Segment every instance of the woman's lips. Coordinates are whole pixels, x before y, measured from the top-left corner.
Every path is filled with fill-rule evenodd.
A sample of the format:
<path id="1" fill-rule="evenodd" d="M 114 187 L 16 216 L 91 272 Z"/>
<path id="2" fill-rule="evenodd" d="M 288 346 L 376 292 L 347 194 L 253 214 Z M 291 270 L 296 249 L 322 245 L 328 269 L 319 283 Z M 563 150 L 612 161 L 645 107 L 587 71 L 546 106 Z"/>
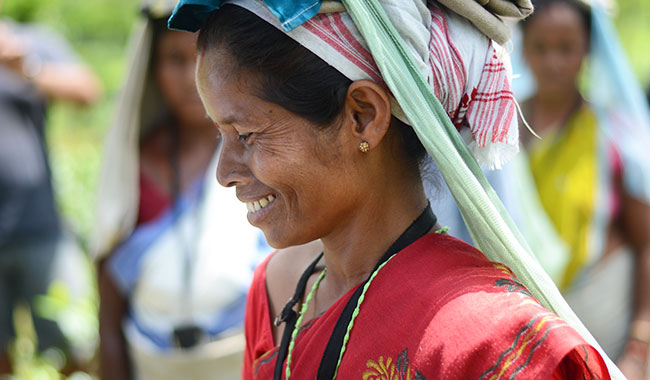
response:
<path id="1" fill-rule="evenodd" d="M 249 213 L 255 213 L 266 207 L 270 204 L 275 200 L 275 196 L 271 194 L 267 195 L 254 201 L 246 202 L 245 202 Z"/>

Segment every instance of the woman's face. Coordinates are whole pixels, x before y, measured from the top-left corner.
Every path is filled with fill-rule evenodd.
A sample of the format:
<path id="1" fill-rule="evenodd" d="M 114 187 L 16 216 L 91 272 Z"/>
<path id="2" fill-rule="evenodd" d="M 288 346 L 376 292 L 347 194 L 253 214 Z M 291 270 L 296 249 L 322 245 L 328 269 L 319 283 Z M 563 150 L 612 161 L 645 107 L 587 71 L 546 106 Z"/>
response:
<path id="1" fill-rule="evenodd" d="M 161 94 L 176 118 L 184 125 L 206 124 L 205 112 L 197 92 L 195 82 L 196 38 L 194 34 L 177 31 L 165 30 L 158 39 L 155 60 L 155 75 Z"/>
<path id="2" fill-rule="evenodd" d="M 566 4 L 560 3 L 555 3 L 549 5 L 527 23 L 524 33 L 524 54 L 527 62 L 537 82 L 538 94 L 548 96 L 556 96 L 564 94 L 575 89 L 577 79 L 582 63 L 588 52 L 588 36 L 583 22 L 577 10 Z"/>
<path id="3" fill-rule="evenodd" d="M 360 183 L 352 152 L 340 143 L 347 138 L 344 129 L 337 126 L 325 131 L 320 131 L 308 121 L 282 107 L 257 98 L 251 89 L 255 81 L 254 76 L 244 73 L 232 64 L 228 53 L 218 51 L 207 53 L 199 62 L 197 73 L 197 85 L 206 110 L 221 134 L 222 146 L 216 179 L 224 186 L 236 186 L 237 197 L 248 205 L 248 221 L 263 230 L 269 243 L 276 248 L 280 248 L 304 243 L 327 236 L 345 224 L 355 207 L 364 186 Z"/>

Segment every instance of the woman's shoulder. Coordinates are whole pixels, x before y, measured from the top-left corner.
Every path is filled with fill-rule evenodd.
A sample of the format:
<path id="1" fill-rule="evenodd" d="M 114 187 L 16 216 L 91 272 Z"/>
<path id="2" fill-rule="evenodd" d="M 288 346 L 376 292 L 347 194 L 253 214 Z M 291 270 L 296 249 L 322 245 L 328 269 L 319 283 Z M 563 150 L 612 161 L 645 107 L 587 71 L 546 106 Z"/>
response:
<path id="1" fill-rule="evenodd" d="M 602 359 L 592 347 L 587 344 L 581 336 L 562 319 L 542 306 L 506 265 L 489 261 L 482 253 L 471 246 L 450 236 L 431 235 L 415 243 L 412 250 L 395 262 L 393 269 L 382 279 L 378 274 L 375 291 L 383 297 L 382 301 L 403 306 L 409 313 L 401 313 L 400 321 L 425 332 L 418 339 L 417 346 L 427 348 L 414 356 L 413 364 L 424 368 L 433 356 L 439 360 L 442 368 L 453 368 L 463 378 L 489 378 L 501 374 L 519 374 L 518 378 L 549 378 L 562 362 L 566 367 L 575 369 L 581 366 L 602 374 L 606 372 Z M 397 280 L 401 286 L 394 287 Z M 467 367 L 458 365 L 467 362 Z M 419 294 L 414 300 L 412 294 Z"/>
<path id="2" fill-rule="evenodd" d="M 275 310 L 293 294 L 296 285 L 303 271 L 318 255 L 322 249 L 322 245 L 318 240 L 304 245 L 277 250 L 272 253 L 256 267 L 249 292 L 249 300 L 255 299 L 254 305 L 250 305 L 257 310 L 256 314 L 274 315 Z"/>
<path id="3" fill-rule="evenodd" d="M 444 308 L 446 302 L 472 298 L 472 301 L 462 307 L 486 311 L 493 308 L 496 300 L 507 300 L 506 304 L 515 306 L 533 304 L 539 306 L 539 302 L 534 298 L 524 284 L 520 282 L 516 275 L 507 265 L 489 260 L 483 253 L 474 247 L 449 235 L 439 234 L 428 234 L 400 253 L 386 267 L 386 272 L 377 276 L 375 283 L 378 288 L 392 287 L 391 293 L 401 297 L 414 288 L 419 289 L 420 294 L 425 295 L 431 302 L 423 304 L 423 307 Z M 400 278 L 400 287 L 394 287 L 394 278 Z"/>
<path id="4" fill-rule="evenodd" d="M 305 269 L 311 264 L 322 251 L 322 244 L 319 240 L 302 245 L 291 247 L 279 250 L 269 259 L 265 269 L 266 287 L 271 315 L 278 313 L 286 301 L 293 295 L 296 285 Z"/>
<path id="5" fill-rule="evenodd" d="M 391 260 L 377 276 L 368 291 L 357 322 L 362 326 L 381 325 L 381 329 L 391 331 L 400 338 L 398 350 L 408 349 L 411 366 L 419 370 L 428 378 L 451 378 L 455 379 L 503 377 L 508 378 L 516 374 L 518 379 L 549 378 L 562 362 L 567 370 L 577 370 L 584 367 L 601 374 L 606 373 L 603 361 L 593 348 L 586 343 L 578 333 L 559 317 L 542 306 L 506 266 L 489 260 L 475 248 L 453 237 L 442 235 L 427 235 Z M 389 348 L 379 353 L 383 355 L 392 352 Z M 374 342 L 372 346 L 384 347 Z"/>
<path id="6" fill-rule="evenodd" d="M 457 368 L 468 376 L 463 378 L 490 378 L 494 376 L 508 378 L 515 375 L 519 378 L 551 378 L 561 367 L 563 372 L 575 372 L 576 376 L 566 376 L 557 378 L 581 378 L 588 373 L 599 374 L 598 378 L 606 378 L 607 371 L 603 360 L 594 348 L 587 343 L 577 332 L 561 318 L 541 305 L 514 276 L 506 275 L 490 283 L 486 287 L 469 284 L 466 292 L 457 292 L 441 305 L 434 318 L 436 323 L 431 325 L 420 344 L 434 348 L 429 354 L 437 355 L 450 349 L 449 342 L 454 342 L 455 355 L 444 357 L 449 361 L 442 365 L 449 368 L 459 365 L 459 358 L 470 358 L 464 368 Z"/>
<path id="7" fill-rule="evenodd" d="M 249 369 L 253 361 L 272 350 L 275 345 L 274 340 L 274 328 L 272 324 L 272 317 L 278 314 L 279 310 L 292 294 L 302 272 L 318 255 L 322 249 L 320 242 L 312 242 L 305 245 L 292 247 L 275 251 L 259 264 L 255 270 L 252 282 L 249 291 L 245 319 L 245 329 L 247 345 L 244 364 Z"/>
<path id="8" fill-rule="evenodd" d="M 295 285 L 305 269 L 322 251 L 322 243 L 318 240 L 302 245 L 294 246 L 277 250 L 269 259 L 266 268 L 266 276 L 269 281 L 274 282 L 277 280 L 287 280 L 290 284 Z"/>
<path id="9" fill-rule="evenodd" d="M 439 274 L 443 274 L 447 272 L 452 272 L 461 268 L 465 268 L 469 269 L 473 268 L 492 267 L 492 262 L 487 259 L 483 253 L 471 245 L 461 240 L 449 235 L 442 233 L 431 233 L 424 236 L 395 256 L 400 266 L 419 271 L 425 271 L 432 270 Z"/>

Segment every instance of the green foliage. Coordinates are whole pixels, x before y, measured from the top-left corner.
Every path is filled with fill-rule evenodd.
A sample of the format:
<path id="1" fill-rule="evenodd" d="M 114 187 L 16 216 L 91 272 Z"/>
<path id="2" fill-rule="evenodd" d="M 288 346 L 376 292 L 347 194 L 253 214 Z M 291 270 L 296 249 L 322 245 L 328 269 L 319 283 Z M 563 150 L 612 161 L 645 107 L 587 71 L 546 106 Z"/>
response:
<path id="1" fill-rule="evenodd" d="M 101 104 L 89 110 L 79 110 L 68 104 L 55 105 L 50 111 L 48 137 L 55 189 L 59 206 L 64 218 L 71 229 L 81 238 L 83 244 L 92 230 L 94 222 L 94 210 L 96 202 L 96 189 L 98 184 L 102 161 L 102 143 L 104 136 L 105 125 L 110 118 L 111 102 L 106 100 Z"/>
<path id="2" fill-rule="evenodd" d="M 134 22 L 138 16 L 139 0 L 0 0 L 0 17 L 9 17 L 18 21 L 39 23 L 63 35 L 86 64 L 91 67 L 98 76 L 104 88 L 104 98 L 90 108 L 81 108 L 65 103 L 53 103 L 48 112 L 47 136 L 56 193 L 63 218 L 84 244 L 93 226 L 96 194 L 102 158 L 102 149 L 105 132 L 111 119 L 115 100 L 122 85 L 126 68 L 125 55 L 128 39 Z M 96 289 L 91 284 L 87 284 L 87 293 L 80 297 L 73 297 L 65 286 L 55 282 L 47 295 L 39 297 L 35 302 L 35 311 L 40 315 L 57 321 L 65 335 L 70 339 L 74 353 L 84 352 L 87 360 L 96 346 L 98 329 Z M 60 351 L 54 350 L 38 353 L 37 348 L 38 338 L 34 332 L 30 309 L 26 305 L 17 307 L 15 315 L 17 337 L 11 348 L 11 357 L 15 372 L 6 379 L 37 380 L 82 380 L 93 379 L 88 374 L 77 372 L 67 377 L 60 373 L 64 360 Z M 91 276 L 93 272 L 90 263 L 82 270 Z"/>
<path id="3" fill-rule="evenodd" d="M 650 87 L 650 50 L 648 50 L 648 42 L 650 39 L 650 1 L 646 0 L 618 0 L 617 5 L 618 9 L 615 16 L 615 23 L 624 48 L 626 52 L 634 71 L 646 90 Z"/>
<path id="4" fill-rule="evenodd" d="M 13 317 L 16 334 L 16 338 L 11 344 L 9 348 L 9 353 L 14 370 L 12 375 L 1 376 L 1 380 L 93 380 L 95 378 L 88 374 L 79 371 L 75 372 L 68 376 L 61 373 L 66 363 L 65 355 L 60 350 L 54 349 L 49 349 L 41 353 L 37 352 L 38 342 L 38 338 L 35 332 L 30 308 L 25 304 L 18 304 L 14 310 Z"/>
<path id="5" fill-rule="evenodd" d="M 86 362 L 91 360 L 98 341 L 98 322 L 97 318 L 98 306 L 93 292 L 94 288 L 90 286 L 87 293 L 82 295 L 75 295 L 63 281 L 57 281 L 51 285 L 46 295 L 37 296 L 34 301 L 34 307 L 36 314 L 43 318 L 55 321 L 68 341 L 75 359 Z"/>
<path id="6" fill-rule="evenodd" d="M 2 0 L 2 13 L 20 22 L 35 22 L 49 26 L 57 30 L 74 42 L 80 40 L 113 39 L 124 40 L 128 35 L 133 21 L 137 15 L 139 5 L 137 0 L 96 0 L 88 1 L 66 0 Z"/>
<path id="7" fill-rule="evenodd" d="M 47 2 L 44 0 L 28 0 L 24 1 L 16 0 L 6 0 L 0 4 L 3 7 L 2 12 L 9 15 L 15 20 L 21 22 L 26 22 L 34 20 L 34 16 L 38 11 L 41 6 Z"/>

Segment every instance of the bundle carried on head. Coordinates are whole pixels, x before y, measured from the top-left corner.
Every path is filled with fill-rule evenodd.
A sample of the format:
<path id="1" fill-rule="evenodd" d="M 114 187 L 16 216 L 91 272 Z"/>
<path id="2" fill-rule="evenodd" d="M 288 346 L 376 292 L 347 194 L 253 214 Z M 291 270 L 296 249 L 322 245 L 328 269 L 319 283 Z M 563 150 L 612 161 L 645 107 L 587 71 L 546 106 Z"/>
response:
<path id="1" fill-rule="evenodd" d="M 485 35 L 499 44 L 505 44 L 510 38 L 510 28 L 504 23 L 502 18 L 523 19 L 532 13 L 533 7 L 530 0 L 486 0 L 482 1 L 470 0 L 441 0 L 438 2 L 468 20 Z M 277 1 L 270 0 L 264 2 L 276 16 L 283 29 L 288 32 L 294 29 L 313 17 L 320 12 L 338 12 L 344 10 L 339 1 L 317 1 L 309 0 Z M 181 0 L 169 27 L 191 31 L 195 31 L 199 29 L 209 13 L 228 1 L 222 0 L 211 1 L 205 0 L 185 1 Z"/>

